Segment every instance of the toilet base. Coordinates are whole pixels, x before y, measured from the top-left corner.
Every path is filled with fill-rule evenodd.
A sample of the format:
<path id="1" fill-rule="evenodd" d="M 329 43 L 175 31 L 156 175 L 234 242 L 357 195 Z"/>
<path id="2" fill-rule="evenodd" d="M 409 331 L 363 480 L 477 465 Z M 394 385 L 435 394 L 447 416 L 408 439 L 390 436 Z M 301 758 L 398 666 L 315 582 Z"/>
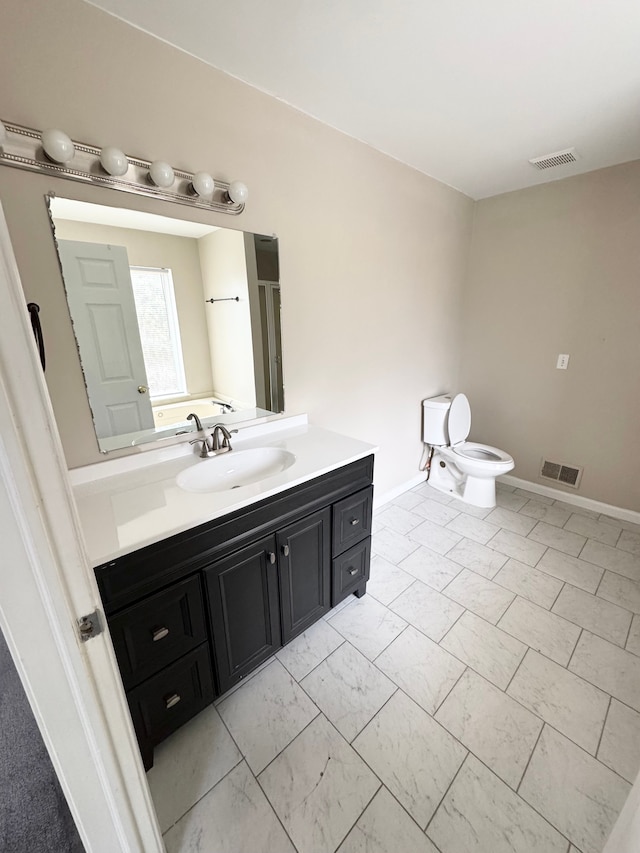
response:
<path id="1" fill-rule="evenodd" d="M 496 504 L 495 476 L 489 477 L 478 477 L 464 473 L 446 456 L 441 451 L 436 451 L 432 459 L 430 475 L 428 482 L 435 489 L 472 505 L 484 508 L 494 508 Z"/>

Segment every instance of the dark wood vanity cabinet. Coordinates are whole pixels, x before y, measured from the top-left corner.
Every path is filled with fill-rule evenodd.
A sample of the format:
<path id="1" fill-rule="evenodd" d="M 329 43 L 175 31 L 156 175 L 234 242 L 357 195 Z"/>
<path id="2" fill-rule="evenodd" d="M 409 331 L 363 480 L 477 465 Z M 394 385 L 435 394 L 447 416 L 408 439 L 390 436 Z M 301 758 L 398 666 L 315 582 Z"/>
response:
<path id="1" fill-rule="evenodd" d="M 373 461 L 372 455 L 255 504 L 97 567 L 95 571 L 145 767 L 153 764 L 153 747 L 304 630 L 349 594 L 364 595 L 369 574 Z"/>

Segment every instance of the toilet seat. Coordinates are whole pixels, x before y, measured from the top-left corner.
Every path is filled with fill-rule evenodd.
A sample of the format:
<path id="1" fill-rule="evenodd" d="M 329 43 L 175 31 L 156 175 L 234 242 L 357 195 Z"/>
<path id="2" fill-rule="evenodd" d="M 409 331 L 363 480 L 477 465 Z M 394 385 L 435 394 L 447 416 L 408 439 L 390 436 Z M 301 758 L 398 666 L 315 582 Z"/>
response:
<path id="1" fill-rule="evenodd" d="M 455 454 L 478 462 L 495 463 L 507 462 L 508 463 L 513 463 L 512 457 L 505 452 L 495 447 L 477 443 L 463 441 L 451 448 Z"/>

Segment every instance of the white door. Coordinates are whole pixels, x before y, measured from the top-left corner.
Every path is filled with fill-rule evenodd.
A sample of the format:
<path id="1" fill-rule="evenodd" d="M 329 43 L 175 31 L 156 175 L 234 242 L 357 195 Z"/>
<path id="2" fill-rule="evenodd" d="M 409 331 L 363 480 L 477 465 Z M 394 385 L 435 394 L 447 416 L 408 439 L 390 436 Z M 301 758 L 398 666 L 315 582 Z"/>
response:
<path id="1" fill-rule="evenodd" d="M 124 247 L 75 241 L 59 240 L 58 245 L 70 312 L 79 349 L 97 436 L 102 438 L 154 428 L 154 423 L 132 287 L 127 252 Z"/>

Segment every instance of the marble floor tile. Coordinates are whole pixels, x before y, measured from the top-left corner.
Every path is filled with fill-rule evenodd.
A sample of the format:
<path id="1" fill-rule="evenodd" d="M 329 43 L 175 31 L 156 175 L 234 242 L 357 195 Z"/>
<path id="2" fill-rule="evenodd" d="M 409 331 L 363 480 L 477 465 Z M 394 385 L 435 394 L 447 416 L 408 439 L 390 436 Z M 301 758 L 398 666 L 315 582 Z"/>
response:
<path id="1" fill-rule="evenodd" d="M 520 782 L 543 725 L 540 719 L 486 680 L 468 668 L 440 707 L 434 718 L 439 722 L 506 783 L 515 790 Z"/>
<path id="2" fill-rule="evenodd" d="M 320 712 L 279 661 L 275 660 L 217 706 L 218 711 L 253 772 L 258 773 Z"/>
<path id="3" fill-rule="evenodd" d="M 421 631 L 437 643 L 446 633 L 463 613 L 464 608 L 446 596 L 419 581 L 415 580 L 412 586 L 394 600 L 390 607 L 395 613 Z"/>
<path id="4" fill-rule="evenodd" d="M 610 523 L 605 522 L 577 513 L 573 513 L 564 526 L 564 529 L 581 535 L 585 537 L 594 539 L 604 544 L 615 546 L 621 533 L 621 528 Z"/>
<path id="5" fill-rule="evenodd" d="M 600 853 L 630 789 L 630 785 L 568 739 L 550 727 L 545 726 L 519 790 L 520 796 L 526 801 L 585 853 Z"/>
<path id="6" fill-rule="evenodd" d="M 569 669 L 634 709 L 640 712 L 640 658 L 584 630 L 569 666 Z"/>
<path id="7" fill-rule="evenodd" d="M 520 509 L 521 514 L 562 528 L 572 514 L 569 510 L 557 506 L 545 504 L 535 500 L 530 500 Z"/>
<path id="8" fill-rule="evenodd" d="M 554 500 L 553 505 L 567 510 L 572 514 L 579 514 L 598 520 L 600 517 L 600 513 L 562 500 Z"/>
<path id="9" fill-rule="evenodd" d="M 407 533 L 423 521 L 423 519 L 420 515 L 391 503 L 388 503 L 376 516 L 378 521 L 385 527 L 403 535 Z"/>
<path id="10" fill-rule="evenodd" d="M 554 499 L 548 496 L 517 487 L 514 493 L 525 497 L 529 500 L 535 500 L 541 503 L 551 505 L 555 502 Z"/>
<path id="11" fill-rule="evenodd" d="M 154 766 L 147 772 L 147 779 L 162 833 L 166 831 L 212 788 L 235 766 L 242 760 L 242 756 L 214 707 L 209 706 L 154 750 Z"/>
<path id="12" fill-rule="evenodd" d="M 242 762 L 221 781 L 182 818 L 164 837 L 167 853 L 204 853 L 215 846 L 216 853 L 237 853 L 241 851 L 268 851 L 272 853 L 296 853 L 295 849 L 245 762 Z"/>
<path id="13" fill-rule="evenodd" d="M 465 567 L 491 580 L 499 570 L 506 562 L 508 558 L 494 550 L 469 539 L 462 539 L 448 554 L 448 558 Z"/>
<path id="14" fill-rule="evenodd" d="M 512 593 L 489 580 L 465 569 L 445 588 L 445 594 L 456 601 L 461 605 L 487 620 L 495 624 L 505 611 L 514 598 Z"/>
<path id="15" fill-rule="evenodd" d="M 636 581 L 640 581 L 640 556 L 592 540 L 588 540 L 580 555 L 581 559 Z"/>
<path id="16" fill-rule="evenodd" d="M 406 537 L 394 531 L 384 527 L 372 536 L 372 554 L 377 554 L 397 565 L 414 551 L 415 551 L 419 544 L 410 540 Z"/>
<path id="17" fill-rule="evenodd" d="M 415 582 L 415 578 L 410 574 L 376 554 L 371 557 L 370 578 L 367 584 L 367 592 L 383 604 L 387 605 Z"/>
<path id="18" fill-rule="evenodd" d="M 375 662 L 376 666 L 391 679 L 428 713 L 433 714 L 440 705 L 465 670 L 465 665 L 434 642 L 412 627 L 409 627 L 381 653 Z"/>
<path id="19" fill-rule="evenodd" d="M 595 593 L 597 589 L 603 574 L 602 569 L 582 560 L 549 548 L 536 566 L 537 569 L 591 593 Z"/>
<path id="20" fill-rule="evenodd" d="M 344 643 L 314 670 L 302 680 L 301 686 L 347 741 L 351 742 L 396 690 L 396 686 L 376 667 L 348 643 Z"/>
<path id="21" fill-rule="evenodd" d="M 437 849 L 403 808 L 399 804 L 386 788 L 382 787 L 378 792 L 336 853 L 438 853 Z"/>
<path id="22" fill-rule="evenodd" d="M 545 820 L 495 775 L 473 756 L 469 755 L 427 829 L 427 834 L 437 845 L 441 853 L 567 853 L 567 841 Z"/>
<path id="23" fill-rule="evenodd" d="M 485 519 L 486 522 L 511 531 L 523 536 L 526 536 L 535 525 L 536 521 L 532 518 L 502 507 L 496 507 Z"/>
<path id="24" fill-rule="evenodd" d="M 497 625 L 498 627 L 560 664 L 567 665 L 581 633 L 580 627 L 518 596 Z"/>
<path id="25" fill-rule="evenodd" d="M 640 714 L 632 709 L 612 698 L 597 757 L 599 760 L 616 772 L 630 783 L 634 782 L 640 770 Z"/>
<path id="26" fill-rule="evenodd" d="M 546 609 L 550 609 L 555 601 L 563 586 L 563 582 L 533 567 L 528 566 L 510 558 L 493 578 L 494 582 Z"/>
<path id="27" fill-rule="evenodd" d="M 333 627 L 367 657 L 372 661 L 394 639 L 405 629 L 407 623 L 396 614 L 370 596 L 366 595 L 362 598 L 356 600 L 329 620 L 329 624 Z"/>
<path id="28" fill-rule="evenodd" d="M 413 553 L 400 563 L 400 568 L 419 580 L 435 589 L 440 591 L 461 571 L 461 567 L 458 563 L 452 562 L 449 558 L 439 554 L 423 546 L 419 546 Z"/>
<path id="29" fill-rule="evenodd" d="M 450 495 L 439 491 L 440 490 L 435 489 L 426 482 L 417 487 L 414 487 L 411 491 L 420 495 L 421 497 L 436 501 L 445 505 L 450 503 L 452 499 Z"/>
<path id="30" fill-rule="evenodd" d="M 428 520 L 425 520 L 410 532 L 409 536 L 412 541 L 426 546 L 440 554 L 446 554 L 462 537 L 461 535 L 440 526 L 440 525 Z"/>
<path id="31" fill-rule="evenodd" d="M 622 530 L 622 532 L 617 543 L 617 548 L 624 550 L 637 556 L 640 556 L 640 531 L 630 530 Z"/>
<path id="32" fill-rule="evenodd" d="M 430 716 L 399 690 L 373 719 L 352 744 L 386 786 L 424 830 L 467 754 L 466 750 Z"/>
<path id="33" fill-rule="evenodd" d="M 466 611 L 441 642 L 441 646 L 501 689 L 505 689 L 516 670 L 526 651 L 526 645 L 471 613 Z"/>
<path id="34" fill-rule="evenodd" d="M 321 714 L 260 774 L 259 781 L 299 853 L 332 853 L 347 835 L 380 786 L 380 782 L 357 754 Z M 248 852 L 250 848 L 239 848 Z"/>
<path id="35" fill-rule="evenodd" d="M 507 530 L 502 529 L 488 542 L 488 546 L 505 555 L 528 565 L 535 566 L 538 562 L 546 550 L 546 546 Z"/>
<path id="36" fill-rule="evenodd" d="M 624 648 L 632 618 L 631 612 L 600 598 L 570 585 L 566 584 L 552 608 L 553 612 L 603 638 Z"/>
<path id="37" fill-rule="evenodd" d="M 618 605 L 630 610 L 636 614 L 640 614 L 640 582 L 634 581 L 613 572 L 606 571 L 597 591 L 598 596 Z"/>
<path id="38" fill-rule="evenodd" d="M 468 503 L 458 498 L 452 498 L 448 505 L 449 507 L 467 515 L 479 519 L 485 518 L 491 510 L 488 508 L 478 507 Z"/>
<path id="39" fill-rule="evenodd" d="M 515 492 L 506 492 L 502 490 L 498 490 L 496 493 L 496 505 L 500 507 L 508 509 L 517 512 L 527 503 L 528 498 L 517 494 Z"/>
<path id="40" fill-rule="evenodd" d="M 405 492 L 393 499 L 392 503 L 405 509 L 410 511 L 423 501 L 422 497 L 410 491 Z"/>
<path id="41" fill-rule="evenodd" d="M 540 654 L 529 649 L 506 692 L 584 749 L 595 755 L 609 704 L 609 696 L 578 676 Z"/>
<path id="42" fill-rule="evenodd" d="M 481 544 L 486 544 L 498 531 L 500 527 L 469 515 L 462 513 L 446 525 L 447 529 L 459 533 L 465 537 Z"/>
<path id="43" fill-rule="evenodd" d="M 424 499 L 415 507 L 414 512 L 423 518 L 444 526 L 459 515 L 458 510 L 434 500 Z"/>
<path id="44" fill-rule="evenodd" d="M 600 514 L 598 517 L 600 521 L 621 527 L 622 529 L 634 532 L 640 534 L 640 524 L 635 523 L 624 519 L 612 517 L 605 514 Z"/>
<path id="45" fill-rule="evenodd" d="M 298 682 L 344 642 L 344 638 L 324 620 L 320 620 L 313 625 L 277 652 L 276 657 L 285 667 L 297 682 Z"/>
<path id="46" fill-rule="evenodd" d="M 529 539 L 550 547 L 574 557 L 578 556 L 586 541 L 586 537 L 567 531 L 566 528 L 559 528 L 540 520 L 528 535 Z"/>
<path id="47" fill-rule="evenodd" d="M 639 656 L 640 656 L 640 617 L 636 614 L 633 619 L 626 645 L 627 650 Z"/>

